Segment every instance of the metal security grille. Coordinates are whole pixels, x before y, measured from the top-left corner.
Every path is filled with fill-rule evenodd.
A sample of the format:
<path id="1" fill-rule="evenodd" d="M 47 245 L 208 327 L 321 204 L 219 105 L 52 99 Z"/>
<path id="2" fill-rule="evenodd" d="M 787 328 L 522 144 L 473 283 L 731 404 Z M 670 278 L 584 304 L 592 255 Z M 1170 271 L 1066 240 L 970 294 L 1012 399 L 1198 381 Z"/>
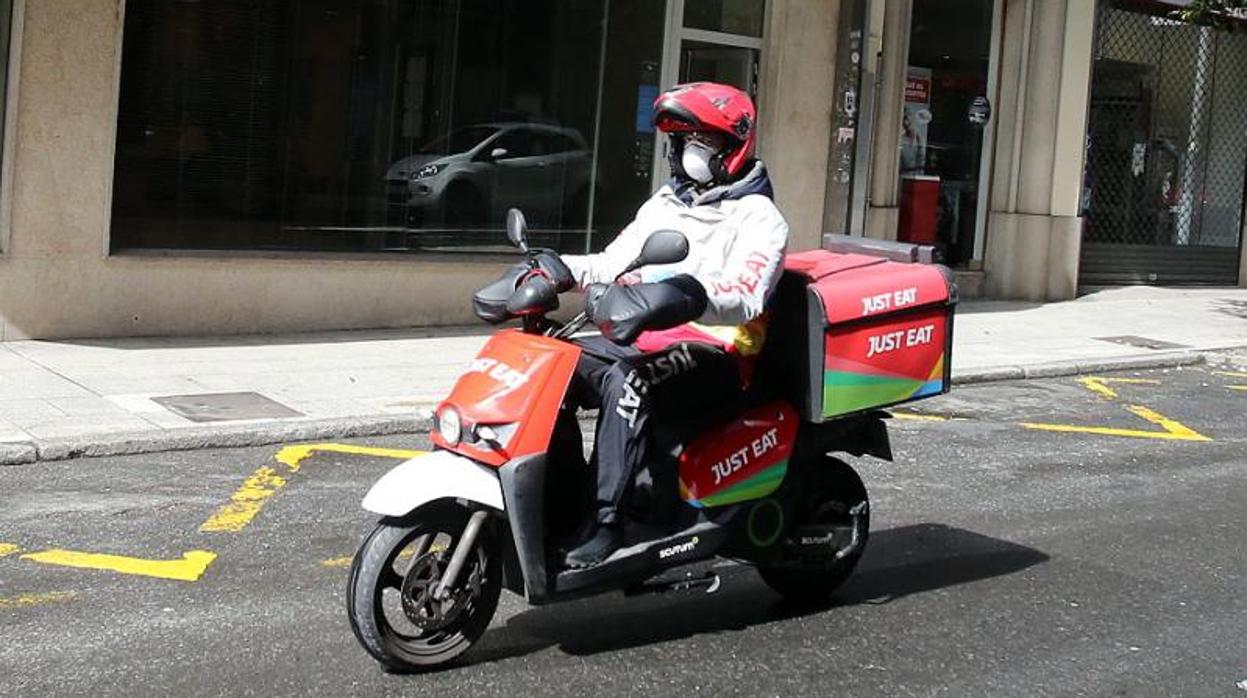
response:
<path id="1" fill-rule="evenodd" d="M 1181 23 L 1137 0 L 1104 0 L 1100 5 L 1091 96 L 1083 209 L 1085 220 L 1081 279 L 1084 285 L 1122 283 L 1236 283 L 1243 217 L 1244 178 L 1247 173 L 1247 35 Z"/>

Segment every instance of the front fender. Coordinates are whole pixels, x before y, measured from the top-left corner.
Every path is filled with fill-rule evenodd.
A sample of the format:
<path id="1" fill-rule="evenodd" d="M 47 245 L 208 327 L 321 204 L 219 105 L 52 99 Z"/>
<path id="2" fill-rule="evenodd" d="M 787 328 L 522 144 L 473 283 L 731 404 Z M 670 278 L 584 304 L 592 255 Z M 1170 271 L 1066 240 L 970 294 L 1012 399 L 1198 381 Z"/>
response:
<path id="1" fill-rule="evenodd" d="M 465 499 L 501 511 L 505 510 L 503 495 L 498 476 L 495 471 L 462 456 L 446 451 L 439 450 L 406 461 L 393 468 L 374 484 L 363 500 L 363 509 L 388 517 L 401 517 L 430 502 L 441 499 Z"/>

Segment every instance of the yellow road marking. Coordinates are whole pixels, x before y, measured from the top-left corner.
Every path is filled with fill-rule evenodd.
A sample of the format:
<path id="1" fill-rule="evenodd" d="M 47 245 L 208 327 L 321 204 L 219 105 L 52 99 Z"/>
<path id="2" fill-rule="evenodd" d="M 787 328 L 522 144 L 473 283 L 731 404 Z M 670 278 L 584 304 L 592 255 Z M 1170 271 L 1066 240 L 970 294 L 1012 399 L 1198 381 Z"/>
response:
<path id="1" fill-rule="evenodd" d="M 73 592 L 50 592 L 39 594 L 31 594 L 9 597 L 0 597 L 0 611 L 4 611 L 36 606 L 73 601 L 77 598 L 77 594 Z"/>
<path id="2" fill-rule="evenodd" d="M 1019 426 L 1030 429 L 1057 432 L 1094 434 L 1098 435 L 1166 440 L 1207 442 L 1213 440 L 1195 431 L 1144 406 L 1132 405 L 1127 409 L 1134 414 L 1160 427 L 1164 431 L 1155 431 L 1039 423 L 1023 423 Z"/>
<path id="3" fill-rule="evenodd" d="M 200 528 L 200 532 L 240 532 L 260 511 L 264 503 L 286 484 L 287 480 L 276 473 L 274 469 L 268 466 L 263 466 L 250 475 L 232 496 L 230 502 L 219 508 Z"/>
<path id="4" fill-rule="evenodd" d="M 1213 371 L 1212 374 L 1226 377 L 1239 378 L 1247 378 L 1247 373 L 1242 372 L 1224 371 Z"/>
<path id="5" fill-rule="evenodd" d="M 282 448 L 275 457 L 277 461 L 287 466 L 291 472 L 297 472 L 303 460 L 316 452 L 328 452 L 391 458 L 404 460 L 423 455 L 428 452 L 419 450 L 395 449 L 329 443 L 325 444 L 293 445 Z"/>
<path id="6" fill-rule="evenodd" d="M 1107 384 L 1136 384 L 1157 385 L 1161 381 L 1152 379 L 1124 378 L 1110 378 L 1091 376 L 1079 378 L 1079 382 L 1087 389 L 1109 400 L 1115 400 L 1120 396 Z"/>
<path id="7" fill-rule="evenodd" d="M 353 559 L 353 556 L 345 556 L 332 558 L 325 560 L 320 563 L 323 566 L 332 568 L 349 566 Z M 411 559 L 414 555 L 414 551 L 412 547 L 407 547 L 398 554 L 397 559 Z M 447 545 L 444 543 L 436 543 L 429 547 L 428 552 L 441 552 L 447 550 Z"/>
<path id="8" fill-rule="evenodd" d="M 1227 386 L 1230 390 L 1241 391 L 1247 391 L 1247 385 L 1236 385 L 1232 386 Z"/>
<path id="9" fill-rule="evenodd" d="M 1162 428 L 1168 433 L 1194 441 L 1211 441 L 1212 439 L 1184 425 L 1142 405 L 1130 405 L 1128 410 L 1140 417 Z"/>
<path id="10" fill-rule="evenodd" d="M 926 421 L 965 421 L 961 418 L 939 415 L 892 411 L 891 414 L 893 418 L 901 420 Z"/>
<path id="11" fill-rule="evenodd" d="M 20 546 L 9 544 L 0 544 L 0 558 L 4 558 L 20 551 Z"/>
<path id="12" fill-rule="evenodd" d="M 198 581 L 217 557 L 215 553 L 204 551 L 189 551 L 178 560 L 154 560 L 104 554 L 97 554 L 56 549 L 22 555 L 21 559 L 52 565 L 88 569 L 106 570 L 126 574 L 181 581 Z"/>
<path id="13" fill-rule="evenodd" d="M 238 532 L 244 529 L 260 512 L 264 505 L 276 492 L 287 484 L 288 479 L 271 466 L 262 466 L 249 476 L 232 496 L 229 502 L 219 508 L 200 528 L 200 532 Z M 400 459 L 404 460 L 423 455 L 425 451 L 382 448 L 341 444 L 326 443 L 285 446 L 274 456 L 275 460 L 285 466 L 287 475 L 298 472 L 304 460 L 318 452 L 328 452 Z"/>

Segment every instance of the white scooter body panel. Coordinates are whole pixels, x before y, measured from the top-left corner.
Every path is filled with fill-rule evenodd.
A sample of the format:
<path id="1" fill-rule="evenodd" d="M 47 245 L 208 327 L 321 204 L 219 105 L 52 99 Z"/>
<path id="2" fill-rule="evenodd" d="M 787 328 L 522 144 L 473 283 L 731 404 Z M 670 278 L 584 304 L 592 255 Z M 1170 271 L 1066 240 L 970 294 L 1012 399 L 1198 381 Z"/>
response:
<path id="1" fill-rule="evenodd" d="M 363 500 L 363 508 L 374 513 L 391 517 L 405 516 L 420 506 L 439 499 L 453 498 L 469 500 L 501 511 L 505 509 L 501 484 L 495 471 L 462 456 L 446 451 L 436 451 L 403 462 L 391 470 L 375 483 Z"/>

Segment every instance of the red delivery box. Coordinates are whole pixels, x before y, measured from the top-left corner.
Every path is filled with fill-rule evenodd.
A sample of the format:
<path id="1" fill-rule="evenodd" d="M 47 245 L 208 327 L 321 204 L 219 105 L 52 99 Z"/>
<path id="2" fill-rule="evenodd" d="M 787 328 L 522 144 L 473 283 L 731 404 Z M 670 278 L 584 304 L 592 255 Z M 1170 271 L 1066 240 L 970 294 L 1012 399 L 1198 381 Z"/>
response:
<path id="1" fill-rule="evenodd" d="M 781 344 L 778 370 L 805 419 L 820 422 L 871 409 L 885 407 L 946 393 L 950 386 L 953 319 L 957 296 L 951 271 L 941 265 L 899 262 L 873 255 L 815 250 L 788 255 L 784 276 L 772 307 L 778 324 L 767 334 Z"/>

